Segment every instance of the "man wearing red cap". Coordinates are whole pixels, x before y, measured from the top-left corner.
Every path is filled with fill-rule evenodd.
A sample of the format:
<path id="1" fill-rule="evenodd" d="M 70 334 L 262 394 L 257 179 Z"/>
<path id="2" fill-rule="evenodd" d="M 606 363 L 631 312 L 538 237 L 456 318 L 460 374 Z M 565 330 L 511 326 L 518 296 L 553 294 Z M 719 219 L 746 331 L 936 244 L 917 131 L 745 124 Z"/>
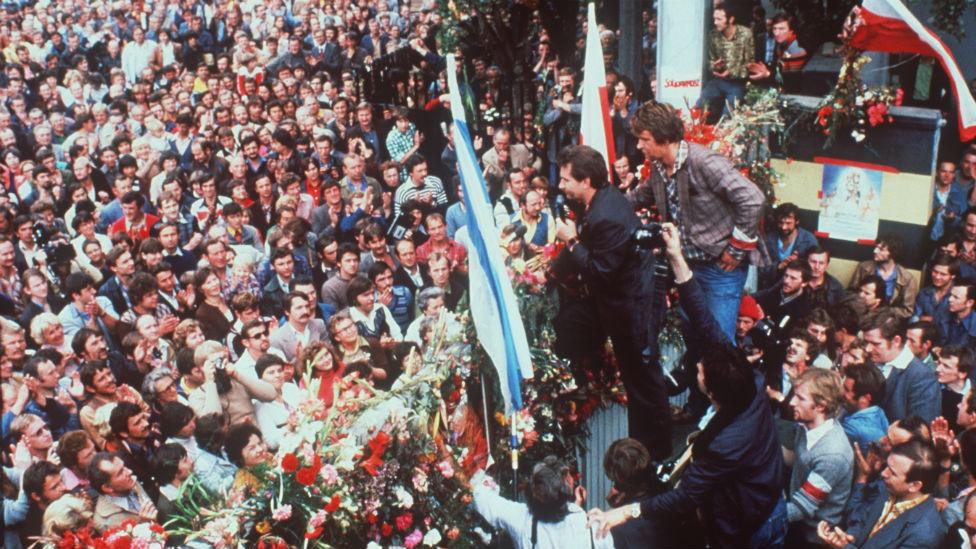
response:
<path id="1" fill-rule="evenodd" d="M 763 320 L 764 316 L 762 309 L 751 295 L 744 295 L 741 300 L 737 318 L 736 329 L 736 345 L 741 349 L 745 349 L 753 346 L 751 338 L 748 334 L 759 320 Z"/>

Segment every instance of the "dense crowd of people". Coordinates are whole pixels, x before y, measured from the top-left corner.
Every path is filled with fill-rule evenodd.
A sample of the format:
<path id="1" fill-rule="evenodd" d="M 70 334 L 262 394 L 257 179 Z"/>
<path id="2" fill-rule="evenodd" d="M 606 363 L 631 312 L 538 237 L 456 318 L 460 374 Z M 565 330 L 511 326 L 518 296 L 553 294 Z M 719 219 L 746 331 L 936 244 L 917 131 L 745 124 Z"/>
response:
<path id="1" fill-rule="evenodd" d="M 389 389 L 430 350 L 433 334 L 457 333 L 467 302 L 467 248 L 457 232 L 467 223 L 447 105 L 445 60 L 435 37 L 445 22 L 433 4 L 392 0 L 315 2 L 274 0 L 81 3 L 55 0 L 5 3 L 0 13 L 0 378 L 2 382 L 3 546 L 13 549 L 87 526 L 103 531 L 127 520 L 165 522 L 191 473 L 213 494 L 256 481 L 251 470 L 269 460 L 311 378 L 328 407 L 342 387 Z M 829 274 L 830 252 L 800 221 L 794 204 L 767 205 L 759 189 L 708 148 L 686 142 L 678 111 L 652 100 L 656 18 L 644 11 L 644 70 L 638 82 L 613 71 L 616 34 L 602 29 L 617 157 L 610 180 L 576 144 L 579 132 L 582 55 L 553 52 L 545 28 L 533 35 L 535 101 L 524 120 L 513 120 L 503 74 L 488 52 L 460 52 L 482 123 L 475 139 L 506 263 L 516 270 L 557 242 L 600 300 L 601 314 L 588 318 L 567 299 L 557 319 L 559 353 L 578 359 L 595 340 L 614 339 L 631 405 L 631 438 L 616 441 L 606 455 L 610 510 L 589 512 L 567 466 L 554 459 L 533 466 L 525 508 L 500 499 L 489 477 L 473 478 L 474 503 L 488 522 L 511 533 L 517 546 L 644 546 L 781 547 L 967 547 L 976 542 L 976 398 L 968 378 L 976 360 L 976 147 L 940 166 L 933 194 L 932 253 L 920 282 L 902 265 L 903 241 L 884 234 L 846 286 Z M 553 207 L 558 193 L 568 197 L 583 221 L 593 198 L 665 221 L 666 252 L 689 322 L 685 377 L 674 382 L 693 393 L 685 410 L 668 410 L 664 375 L 634 334 L 645 315 L 621 316 L 627 302 L 612 274 L 631 233 L 598 243 Z M 752 12 L 749 25 L 736 24 L 734 11 L 717 4 L 709 44 L 711 75 L 701 103 L 740 101 L 747 84 L 790 86 L 806 58 L 787 15 Z M 653 464 L 671 457 L 671 419 L 698 421 L 701 430 L 678 488 L 665 490 L 654 482 Z M 381 79 L 371 69 L 393 66 Z M 757 291 L 742 296 L 748 279 Z"/>

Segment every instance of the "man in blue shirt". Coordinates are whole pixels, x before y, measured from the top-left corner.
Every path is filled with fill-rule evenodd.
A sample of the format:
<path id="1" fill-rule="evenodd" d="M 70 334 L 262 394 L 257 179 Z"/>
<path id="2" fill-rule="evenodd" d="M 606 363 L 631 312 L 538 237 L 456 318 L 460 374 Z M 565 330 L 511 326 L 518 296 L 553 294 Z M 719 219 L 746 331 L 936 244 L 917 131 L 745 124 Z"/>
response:
<path id="1" fill-rule="evenodd" d="M 884 412 L 879 405 L 883 400 L 885 393 L 885 380 L 880 370 L 872 365 L 862 364 L 853 364 L 844 369 L 844 401 L 845 413 L 841 420 L 841 424 L 850 441 L 866 449 L 870 443 L 874 443 L 881 439 L 887 432 L 889 424 Z"/>
<path id="2" fill-rule="evenodd" d="M 950 290 L 947 313 L 941 316 L 937 322 L 943 332 L 945 345 L 958 345 L 971 347 L 976 346 L 976 317 L 973 313 L 974 305 L 976 305 L 976 282 L 966 281 L 956 285 Z"/>
<path id="3" fill-rule="evenodd" d="M 798 217 L 799 209 L 794 203 L 784 203 L 777 207 L 774 214 L 776 222 L 776 231 L 767 233 L 766 238 L 766 246 L 769 253 L 772 265 L 764 270 L 760 287 L 765 288 L 774 285 L 789 263 L 794 260 L 803 257 L 807 250 L 818 245 L 816 237 L 809 231 L 800 227 Z"/>
<path id="4" fill-rule="evenodd" d="M 958 262 L 946 254 L 939 254 L 932 262 L 930 266 L 931 284 L 922 288 L 917 297 L 912 320 L 927 320 L 932 321 L 936 318 L 947 313 L 948 307 L 949 294 L 955 279 L 958 275 Z"/>

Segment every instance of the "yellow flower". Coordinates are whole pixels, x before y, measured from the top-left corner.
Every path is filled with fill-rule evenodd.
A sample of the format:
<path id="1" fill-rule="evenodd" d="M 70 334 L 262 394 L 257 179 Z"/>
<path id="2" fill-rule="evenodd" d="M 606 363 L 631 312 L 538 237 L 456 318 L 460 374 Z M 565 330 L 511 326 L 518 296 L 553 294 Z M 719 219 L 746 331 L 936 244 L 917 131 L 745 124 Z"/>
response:
<path id="1" fill-rule="evenodd" d="M 255 530 L 262 535 L 267 534 L 271 529 L 271 523 L 267 520 L 259 522 L 255 525 Z"/>

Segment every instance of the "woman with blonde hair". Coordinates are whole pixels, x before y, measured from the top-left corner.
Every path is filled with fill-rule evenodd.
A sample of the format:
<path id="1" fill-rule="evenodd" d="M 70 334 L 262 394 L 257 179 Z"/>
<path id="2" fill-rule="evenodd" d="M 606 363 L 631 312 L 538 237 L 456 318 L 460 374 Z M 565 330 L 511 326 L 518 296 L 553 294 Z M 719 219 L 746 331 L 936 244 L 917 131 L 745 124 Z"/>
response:
<path id="1" fill-rule="evenodd" d="M 71 345 L 65 336 L 63 326 L 58 316 L 49 312 L 43 312 L 32 319 L 30 325 L 30 333 L 31 337 L 40 348 L 53 348 L 65 355 L 69 355 L 73 353 Z"/>

